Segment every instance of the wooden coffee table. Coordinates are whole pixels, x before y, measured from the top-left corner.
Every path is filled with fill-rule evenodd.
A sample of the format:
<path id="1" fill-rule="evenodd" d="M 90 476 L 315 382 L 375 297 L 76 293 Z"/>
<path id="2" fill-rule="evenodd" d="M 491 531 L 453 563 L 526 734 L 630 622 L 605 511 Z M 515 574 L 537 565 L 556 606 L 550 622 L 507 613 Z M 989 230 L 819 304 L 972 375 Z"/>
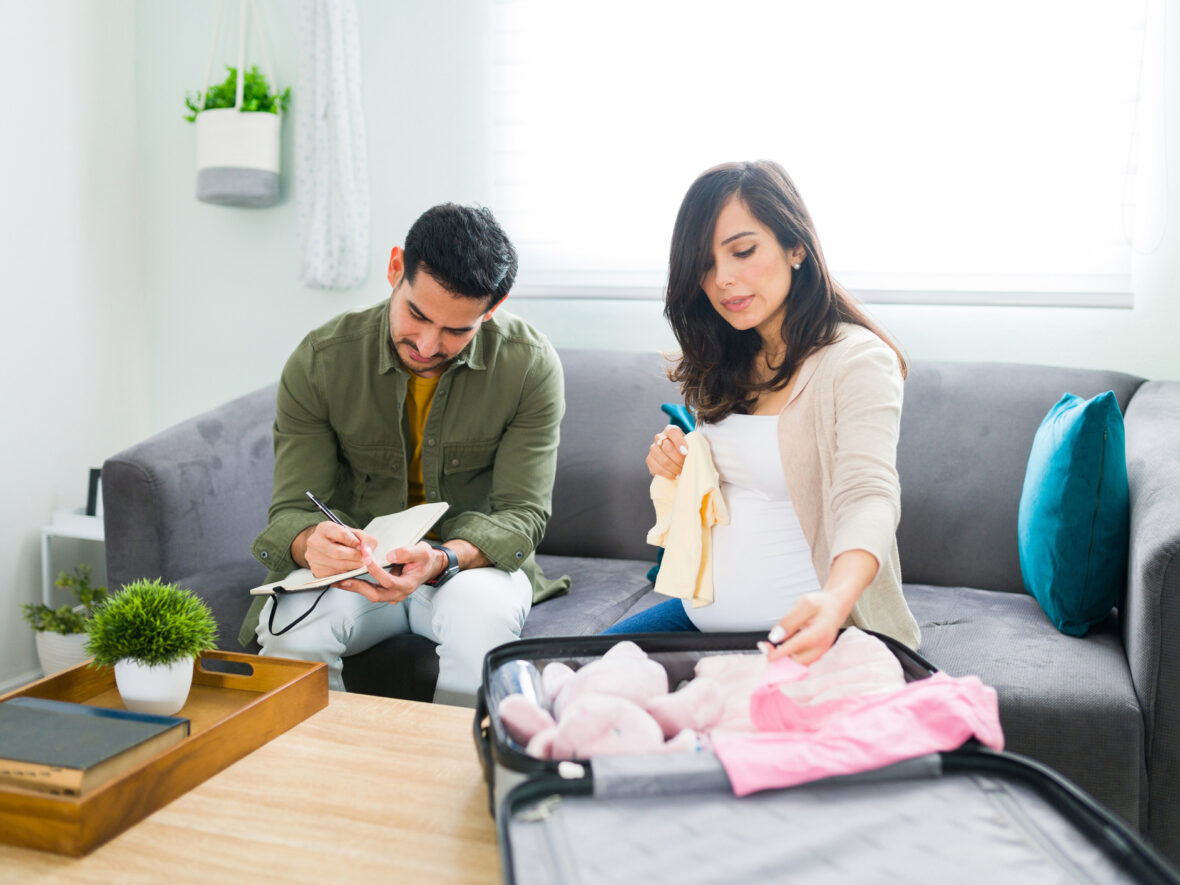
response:
<path id="1" fill-rule="evenodd" d="M 81 859 L 0 845 L 0 882 L 223 882 L 252 880 L 275 882 L 498 882 L 500 878 L 494 824 L 488 812 L 487 793 L 471 736 L 472 710 L 332 691 L 328 706 Z"/>

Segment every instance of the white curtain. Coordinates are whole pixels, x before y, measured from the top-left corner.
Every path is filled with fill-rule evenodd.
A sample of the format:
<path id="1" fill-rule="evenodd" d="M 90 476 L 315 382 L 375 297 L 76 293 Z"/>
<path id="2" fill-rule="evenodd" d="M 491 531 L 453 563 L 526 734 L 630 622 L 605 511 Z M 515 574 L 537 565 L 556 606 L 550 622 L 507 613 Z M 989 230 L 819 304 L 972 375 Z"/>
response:
<path id="1" fill-rule="evenodd" d="M 296 127 L 296 180 L 300 279 L 305 285 L 316 288 L 345 289 L 359 285 L 368 273 L 370 206 L 365 128 L 362 107 L 359 45 L 356 10 L 353 0 L 303 0 L 299 84 L 294 96 Z"/>

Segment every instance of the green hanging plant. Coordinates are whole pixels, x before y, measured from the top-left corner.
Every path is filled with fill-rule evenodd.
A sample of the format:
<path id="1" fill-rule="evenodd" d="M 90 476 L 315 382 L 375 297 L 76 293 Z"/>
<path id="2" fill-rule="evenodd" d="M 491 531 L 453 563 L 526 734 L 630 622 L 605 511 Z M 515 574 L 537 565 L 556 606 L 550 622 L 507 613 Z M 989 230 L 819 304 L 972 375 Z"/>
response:
<path id="1" fill-rule="evenodd" d="M 272 93 L 265 76 L 253 65 L 245 74 L 242 110 L 248 112 L 286 113 L 289 107 L 290 95 L 290 86 L 281 93 Z M 231 108 L 235 106 L 237 86 L 237 67 L 227 65 L 228 76 L 223 83 L 209 87 L 204 109 Z M 197 115 L 201 110 L 201 91 L 187 93 L 185 104 L 192 113 L 184 117 L 190 122 L 195 122 Z"/>
<path id="2" fill-rule="evenodd" d="M 195 658 L 205 651 L 216 647 L 217 626 L 209 607 L 190 591 L 162 581 L 143 579 L 127 585 L 96 608 L 88 626 L 89 639 L 85 651 L 94 656 L 95 665 L 113 666 L 118 660 L 129 659 L 148 666 L 170 664 L 185 658 Z"/>

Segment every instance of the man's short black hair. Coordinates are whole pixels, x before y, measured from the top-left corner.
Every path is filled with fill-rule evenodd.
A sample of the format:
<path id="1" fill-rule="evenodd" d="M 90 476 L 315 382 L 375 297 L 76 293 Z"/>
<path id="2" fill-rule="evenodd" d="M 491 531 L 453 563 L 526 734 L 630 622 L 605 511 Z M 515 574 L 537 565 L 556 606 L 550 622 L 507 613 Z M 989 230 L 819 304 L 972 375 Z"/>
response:
<path id="1" fill-rule="evenodd" d="M 490 300 L 489 309 L 507 296 L 514 282 L 518 265 L 516 250 L 487 207 L 471 207 L 445 203 L 429 209 L 416 220 L 407 235 L 404 247 L 405 277 L 412 284 L 420 268 L 451 293 L 467 297 Z"/>

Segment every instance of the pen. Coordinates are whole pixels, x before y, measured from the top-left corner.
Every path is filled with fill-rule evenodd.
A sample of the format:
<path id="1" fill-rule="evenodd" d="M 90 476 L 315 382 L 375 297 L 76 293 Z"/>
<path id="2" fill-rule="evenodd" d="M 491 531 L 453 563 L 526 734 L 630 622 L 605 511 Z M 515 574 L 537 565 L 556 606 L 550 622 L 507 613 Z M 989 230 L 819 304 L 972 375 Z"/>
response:
<path id="1" fill-rule="evenodd" d="M 361 544 L 352 529 L 341 520 L 328 508 L 308 489 L 305 494 L 312 502 L 327 518 L 347 531 L 353 540 L 357 541 L 362 553 L 363 558 L 373 559 L 373 552 Z"/>

